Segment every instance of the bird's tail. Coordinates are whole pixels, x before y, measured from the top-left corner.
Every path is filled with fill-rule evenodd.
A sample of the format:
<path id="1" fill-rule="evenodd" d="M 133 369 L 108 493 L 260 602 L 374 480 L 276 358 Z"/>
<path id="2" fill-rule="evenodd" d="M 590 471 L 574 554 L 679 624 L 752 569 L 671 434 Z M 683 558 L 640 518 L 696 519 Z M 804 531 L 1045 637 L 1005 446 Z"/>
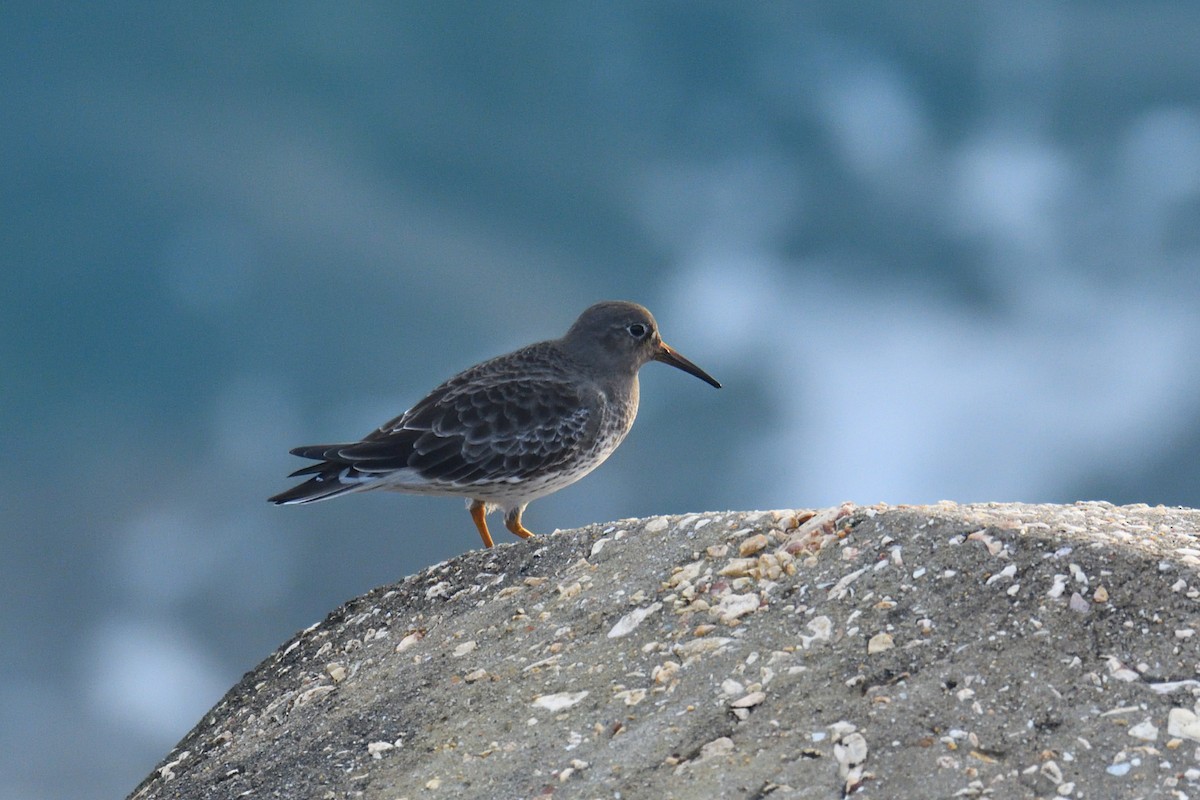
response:
<path id="1" fill-rule="evenodd" d="M 295 448 L 290 451 L 294 455 L 317 460 L 319 462 L 292 472 L 289 477 L 312 475 L 311 479 L 269 498 L 269 502 L 278 505 L 311 503 L 349 493 L 373 488 L 377 481 L 361 473 L 352 465 L 337 457 L 336 453 L 347 445 L 312 445 Z"/>

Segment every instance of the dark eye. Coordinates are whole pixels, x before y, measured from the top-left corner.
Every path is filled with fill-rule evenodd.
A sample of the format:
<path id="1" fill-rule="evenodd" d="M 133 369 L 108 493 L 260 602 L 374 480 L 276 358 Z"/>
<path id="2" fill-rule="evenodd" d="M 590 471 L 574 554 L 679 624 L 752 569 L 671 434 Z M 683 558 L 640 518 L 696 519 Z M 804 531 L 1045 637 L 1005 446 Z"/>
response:
<path id="1" fill-rule="evenodd" d="M 645 337 L 649 331 L 648 326 L 641 323 L 633 323 L 626 327 L 628 332 L 633 338 L 640 340 Z"/>

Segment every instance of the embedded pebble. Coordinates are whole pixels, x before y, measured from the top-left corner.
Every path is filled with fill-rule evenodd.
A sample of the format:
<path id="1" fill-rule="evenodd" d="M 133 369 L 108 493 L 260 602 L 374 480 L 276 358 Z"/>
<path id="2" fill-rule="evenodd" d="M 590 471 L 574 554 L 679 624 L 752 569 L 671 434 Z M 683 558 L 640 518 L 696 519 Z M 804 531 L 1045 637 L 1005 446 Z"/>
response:
<path id="1" fill-rule="evenodd" d="M 765 549 L 769 544 L 769 540 L 766 535 L 760 533 L 747 538 L 740 543 L 738 550 L 740 556 L 744 557 L 753 555 Z"/>
<path id="2" fill-rule="evenodd" d="M 589 695 L 589 691 L 585 690 L 578 692 L 569 692 L 541 695 L 534 699 L 533 706 L 554 712 L 569 708 L 579 703 Z"/>
<path id="3" fill-rule="evenodd" d="M 477 643 L 473 640 L 469 640 L 458 645 L 454 648 L 453 653 L 454 657 L 462 657 L 474 651 L 477 647 Z"/>
<path id="4" fill-rule="evenodd" d="M 645 531 L 651 533 L 656 533 L 665 530 L 668 526 L 668 520 L 664 517 L 656 517 L 646 522 L 644 528 Z"/>
<path id="5" fill-rule="evenodd" d="M 678 662 L 669 660 L 655 667 L 651 676 L 654 681 L 659 684 L 667 684 L 676 678 L 681 666 Z"/>
<path id="6" fill-rule="evenodd" d="M 839 775 L 844 783 L 845 790 L 850 791 L 861 781 L 863 767 L 867 757 L 868 749 L 866 740 L 861 733 L 853 732 L 846 735 L 834 744 L 834 756 L 839 766 Z"/>
<path id="7" fill-rule="evenodd" d="M 766 699 L 765 693 L 761 691 L 754 691 L 730 703 L 731 708 L 751 708 L 760 704 Z"/>
<path id="8" fill-rule="evenodd" d="M 697 761 L 701 761 L 725 755 L 732 753 L 735 748 L 734 743 L 729 737 L 720 737 L 702 746 Z"/>
<path id="9" fill-rule="evenodd" d="M 885 632 L 881 632 L 872 637 L 868 642 L 867 646 L 868 654 L 874 654 L 886 651 L 892 649 L 894 645 L 893 637 L 889 634 Z"/>
<path id="10" fill-rule="evenodd" d="M 760 601 L 757 594 L 729 594 L 722 598 L 718 605 L 712 609 L 712 614 L 723 622 L 734 620 L 758 610 L 760 606 Z"/>
<path id="11" fill-rule="evenodd" d="M 384 754 L 394 749 L 395 745 L 393 743 L 385 741 L 377 741 L 368 743 L 367 748 L 368 753 L 373 759 L 380 760 Z"/>
<path id="12" fill-rule="evenodd" d="M 1157 741 L 1159 730 L 1148 719 L 1129 728 L 1128 735 L 1134 738 L 1146 741 Z"/>
<path id="13" fill-rule="evenodd" d="M 814 634 L 811 636 L 800 635 L 802 647 L 806 649 L 810 648 L 812 644 L 819 642 L 826 642 L 832 640 L 832 622 L 828 616 L 820 615 L 809 621 L 806 627 Z"/>
<path id="14" fill-rule="evenodd" d="M 662 609 L 662 602 L 656 602 L 651 605 L 633 610 L 622 617 L 607 633 L 607 638 L 619 638 L 627 635 L 633 631 L 650 615 Z"/>
<path id="15" fill-rule="evenodd" d="M 1191 710 L 1179 707 L 1174 707 L 1169 711 L 1167 728 L 1169 736 L 1187 739 L 1196 742 L 1200 742 L 1200 716 Z"/>
<path id="16" fill-rule="evenodd" d="M 452 587 L 450 583 L 446 581 L 440 581 L 426 590 L 425 595 L 426 599 L 432 599 L 442 597 L 448 597 Z"/>
<path id="17" fill-rule="evenodd" d="M 1015 564 L 1009 564 L 999 572 L 994 574 L 985 581 L 985 585 L 991 585 L 999 580 L 1010 579 L 1016 575 L 1017 569 Z"/>

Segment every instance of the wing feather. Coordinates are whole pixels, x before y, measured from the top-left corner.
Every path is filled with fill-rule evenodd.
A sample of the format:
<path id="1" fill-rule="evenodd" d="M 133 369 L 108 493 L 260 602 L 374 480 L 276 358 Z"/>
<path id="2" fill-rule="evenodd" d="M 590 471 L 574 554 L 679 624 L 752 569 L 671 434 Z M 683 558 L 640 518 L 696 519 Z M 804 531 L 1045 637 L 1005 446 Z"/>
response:
<path id="1" fill-rule="evenodd" d="M 446 381 L 404 414 L 373 430 L 362 442 L 337 446 L 304 448 L 303 455 L 325 459 L 331 465 L 350 466 L 360 472 L 381 476 L 390 471 L 411 469 L 429 483 L 459 486 L 520 480 L 565 464 L 578 454 L 581 443 L 594 438 L 601 422 L 596 411 L 598 390 L 572 379 L 568 365 L 552 343 L 542 343 L 477 366 Z"/>

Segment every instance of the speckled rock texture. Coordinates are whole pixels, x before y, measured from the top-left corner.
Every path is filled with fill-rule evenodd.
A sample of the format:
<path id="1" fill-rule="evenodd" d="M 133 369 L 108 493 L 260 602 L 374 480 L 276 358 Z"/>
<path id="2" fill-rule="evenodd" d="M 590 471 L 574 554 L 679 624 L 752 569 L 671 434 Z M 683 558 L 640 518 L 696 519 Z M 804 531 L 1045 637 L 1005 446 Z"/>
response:
<path id="1" fill-rule="evenodd" d="M 619 521 L 469 553 L 349 602 L 281 647 L 226 695 L 133 794 L 132 798 L 627 798 L 1097 798 L 1200 798 L 1200 510 L 1082 503 L 1068 506 L 1000 504 L 713 513 Z"/>

